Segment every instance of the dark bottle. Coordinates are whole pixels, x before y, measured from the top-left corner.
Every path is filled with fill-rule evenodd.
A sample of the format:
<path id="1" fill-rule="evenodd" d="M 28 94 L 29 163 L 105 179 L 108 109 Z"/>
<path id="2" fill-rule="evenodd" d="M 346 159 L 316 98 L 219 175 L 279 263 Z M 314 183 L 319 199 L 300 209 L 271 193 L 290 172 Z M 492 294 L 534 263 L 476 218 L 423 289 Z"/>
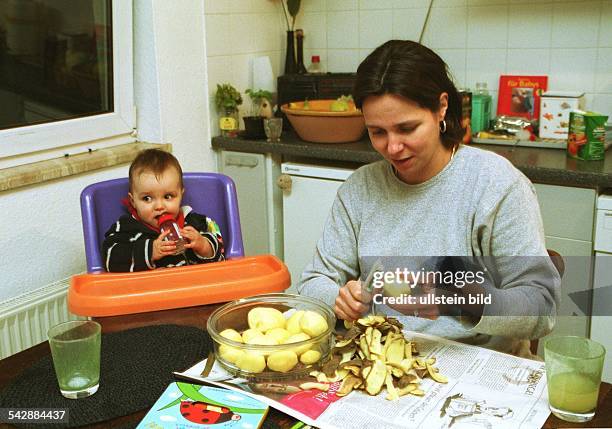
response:
<path id="1" fill-rule="evenodd" d="M 303 49 L 303 44 L 304 34 L 302 29 L 296 29 L 297 51 L 297 74 L 304 74 L 308 72 L 304 64 Z"/>
<path id="2" fill-rule="evenodd" d="M 181 236 L 180 229 L 173 216 L 169 214 L 161 215 L 158 221 L 158 225 L 162 233 L 169 229 L 169 233 L 164 239 L 170 241 L 175 241 L 177 248 L 175 254 L 179 254 L 184 252 L 185 250 L 184 246 L 187 240 Z"/>
<path id="3" fill-rule="evenodd" d="M 285 64 L 285 74 L 295 74 L 297 71 L 297 64 L 295 59 L 295 55 L 294 32 L 292 31 L 287 31 L 287 46 Z"/>

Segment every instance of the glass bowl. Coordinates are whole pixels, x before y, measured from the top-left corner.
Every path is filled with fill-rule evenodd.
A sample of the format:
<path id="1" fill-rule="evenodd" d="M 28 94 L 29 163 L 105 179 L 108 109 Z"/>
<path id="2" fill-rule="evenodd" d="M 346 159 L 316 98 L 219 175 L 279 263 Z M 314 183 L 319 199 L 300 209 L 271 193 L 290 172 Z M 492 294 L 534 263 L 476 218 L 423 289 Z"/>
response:
<path id="1" fill-rule="evenodd" d="M 333 343 L 333 336 L 336 320 L 333 310 L 322 301 L 305 296 L 279 293 L 258 295 L 233 301 L 219 308 L 210 316 L 207 325 L 208 332 L 213 339 L 215 358 L 228 372 L 237 377 L 258 381 L 264 381 L 299 378 L 318 368 L 329 358 Z M 225 329 L 232 329 L 241 334 L 249 328 L 248 317 L 249 311 L 258 307 L 273 308 L 279 310 L 286 322 L 296 311 L 315 311 L 328 323 L 324 332 L 305 340 L 283 344 L 273 345 L 249 344 L 233 340 L 220 335 Z M 310 350 L 321 353 L 315 363 L 306 358 L 318 355 L 312 352 L 305 356 L 303 355 Z M 291 368 L 278 369 L 279 358 Z M 292 353 L 297 357 L 297 364 L 291 365 L 295 360 Z M 252 366 L 247 361 L 254 358 Z M 265 359 L 265 368 L 261 368 Z M 270 369 L 270 361 L 272 365 L 275 369 Z M 289 355 L 290 359 L 284 359 Z"/>

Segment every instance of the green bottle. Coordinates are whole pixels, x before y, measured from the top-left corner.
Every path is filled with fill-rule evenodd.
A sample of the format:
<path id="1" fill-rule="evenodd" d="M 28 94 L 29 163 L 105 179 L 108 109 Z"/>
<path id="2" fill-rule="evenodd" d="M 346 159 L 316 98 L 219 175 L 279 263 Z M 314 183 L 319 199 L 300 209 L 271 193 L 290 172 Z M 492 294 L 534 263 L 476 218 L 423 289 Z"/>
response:
<path id="1" fill-rule="evenodd" d="M 476 89 L 472 98 L 472 111 L 471 122 L 472 132 L 476 133 L 483 130 L 488 131 L 491 113 L 492 98 L 487 89 L 487 84 L 483 82 L 478 82 L 476 85 Z"/>

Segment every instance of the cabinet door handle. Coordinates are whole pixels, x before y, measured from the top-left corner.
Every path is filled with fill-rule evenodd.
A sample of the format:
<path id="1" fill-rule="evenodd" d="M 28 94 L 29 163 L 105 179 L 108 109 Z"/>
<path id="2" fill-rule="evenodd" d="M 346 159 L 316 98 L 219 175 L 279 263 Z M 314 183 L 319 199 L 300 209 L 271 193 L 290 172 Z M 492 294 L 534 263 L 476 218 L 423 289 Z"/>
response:
<path id="1" fill-rule="evenodd" d="M 259 162 L 257 158 L 238 156 L 228 156 L 225 160 L 225 166 L 229 166 L 248 167 L 253 168 L 257 166 Z"/>
<path id="2" fill-rule="evenodd" d="M 290 175 L 284 174 L 282 174 L 278 176 L 277 181 L 277 186 L 284 191 L 290 192 L 291 191 L 292 183 L 292 179 Z"/>

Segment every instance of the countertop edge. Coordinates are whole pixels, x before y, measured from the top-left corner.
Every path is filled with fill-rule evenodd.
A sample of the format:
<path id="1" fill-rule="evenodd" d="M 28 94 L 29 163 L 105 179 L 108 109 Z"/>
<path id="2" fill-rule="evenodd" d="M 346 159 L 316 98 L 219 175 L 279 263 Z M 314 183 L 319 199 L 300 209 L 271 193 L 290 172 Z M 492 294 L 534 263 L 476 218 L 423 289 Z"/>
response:
<path id="1" fill-rule="evenodd" d="M 261 140 L 249 140 L 238 137 L 234 138 L 218 136 L 212 138 L 212 148 L 218 150 L 226 150 L 253 153 L 270 153 L 291 156 L 309 158 L 322 161 L 346 161 L 367 164 L 383 158 L 371 148 L 367 142 L 363 141 L 339 144 L 323 144 L 304 142 L 289 133 L 289 137 L 278 143 L 271 143 Z M 484 145 L 474 145 L 479 148 L 492 151 L 505 157 L 533 182 L 563 186 L 601 189 L 612 188 L 612 171 L 582 171 L 569 168 L 557 168 L 546 166 L 533 165 L 534 160 L 529 159 L 530 164 L 518 162 L 514 157 L 526 154 L 538 154 L 538 151 L 554 151 L 559 149 L 498 146 Z M 592 161 L 583 161 L 568 159 L 567 163 L 592 163 Z M 606 154 L 606 166 L 609 161 L 612 165 L 612 151 Z M 560 153 L 550 152 L 559 158 Z M 602 163 L 605 161 L 594 161 Z"/>

